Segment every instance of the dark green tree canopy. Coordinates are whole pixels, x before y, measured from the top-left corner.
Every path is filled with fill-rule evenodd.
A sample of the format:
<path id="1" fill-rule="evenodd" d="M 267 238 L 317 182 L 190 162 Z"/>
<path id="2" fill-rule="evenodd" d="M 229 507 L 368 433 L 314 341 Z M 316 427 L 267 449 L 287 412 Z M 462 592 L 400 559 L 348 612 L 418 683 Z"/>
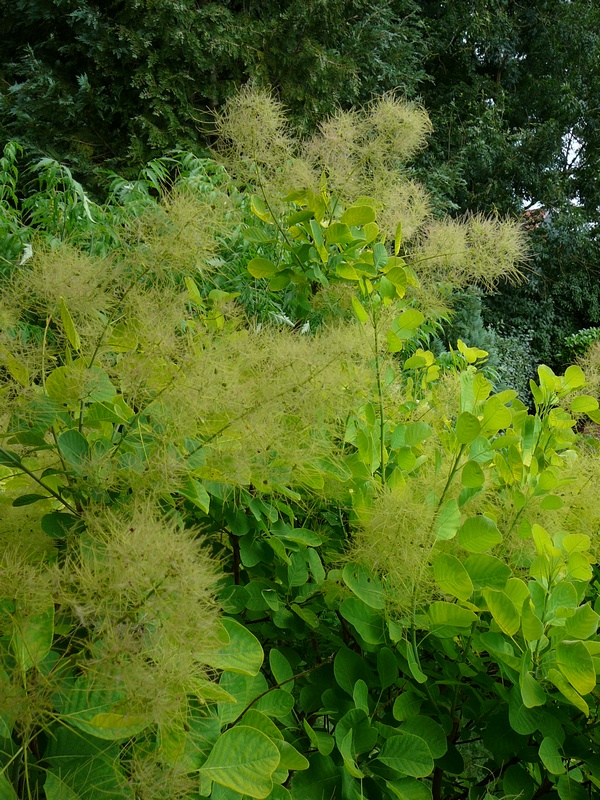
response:
<path id="1" fill-rule="evenodd" d="M 597 177 L 600 171 L 600 6 L 593 0 L 477 0 L 451 3 L 425 0 L 420 4 L 427 33 L 428 54 L 423 66 L 431 80 L 423 83 L 420 90 L 436 131 L 420 163 L 422 179 L 434 176 L 436 193 L 449 195 L 457 213 L 469 210 L 521 214 L 524 209 L 544 209 L 547 222 L 531 231 L 530 280 L 521 287 L 507 286 L 484 302 L 484 321 L 511 336 L 517 332 L 532 343 L 537 360 L 559 365 L 565 336 L 600 322 L 597 267 L 600 257 L 597 233 L 600 186 Z"/>
<path id="2" fill-rule="evenodd" d="M 523 202 L 555 209 L 574 199 L 589 210 L 598 206 L 598 185 L 591 177 L 597 175 L 600 155 L 599 125 L 600 77 L 600 8 L 594 0 L 517 2 L 502 0 L 451 3 L 422 1 L 421 5 L 428 33 L 428 55 L 423 67 L 432 80 L 422 85 L 422 92 L 436 129 L 434 144 L 439 159 L 445 157 L 456 163 L 463 182 L 454 199 L 462 209 L 488 209 L 493 205 L 503 210 L 520 209 Z"/>
<path id="3" fill-rule="evenodd" d="M 3 43 L 0 47 L 0 74 L 2 78 L 3 138 L 16 137 L 35 148 L 81 165 L 138 163 L 169 148 L 196 147 L 205 140 L 210 112 L 227 98 L 236 86 L 249 80 L 273 86 L 304 129 L 340 104 L 348 106 L 395 87 L 412 96 L 424 74 L 420 66 L 424 51 L 422 29 L 414 0 L 329 2 L 322 0 L 250 3 L 232 0 L 222 3 L 161 0 L 131 0 L 103 3 L 74 0 L 43 0 L 5 4 Z"/>
<path id="4" fill-rule="evenodd" d="M 594 0 L 491 0 L 473 0 L 449 3 L 436 0 L 307 0 L 209 3 L 192 0 L 125 0 L 105 3 L 77 0 L 19 0 L 3 4 L 3 36 L 0 45 L 1 138 L 17 138 L 37 149 L 83 166 L 137 162 L 171 148 L 197 146 L 207 139 L 208 112 L 221 104 L 239 84 L 251 80 L 273 88 L 304 130 L 338 106 L 350 107 L 391 89 L 422 98 L 432 116 L 436 132 L 424 168 L 450 163 L 439 182 L 448 198 L 461 210 L 520 210 L 522 202 L 556 208 L 575 198 L 587 209 L 598 207 L 597 175 L 599 154 L 600 59 L 599 54 L 600 9 Z"/>

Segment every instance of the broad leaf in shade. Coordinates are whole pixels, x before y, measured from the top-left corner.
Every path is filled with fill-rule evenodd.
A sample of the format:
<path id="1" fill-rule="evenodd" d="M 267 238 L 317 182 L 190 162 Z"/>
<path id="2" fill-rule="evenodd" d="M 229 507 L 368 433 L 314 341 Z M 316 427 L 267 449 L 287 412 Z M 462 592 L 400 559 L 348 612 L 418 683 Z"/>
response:
<path id="1" fill-rule="evenodd" d="M 75 726 L 79 729 L 98 738 L 117 741 L 127 739 L 139 733 L 151 724 L 151 715 L 136 711 L 131 713 L 127 708 L 127 698 L 125 692 L 118 685 L 116 679 L 96 682 L 90 678 L 83 676 L 78 678 L 68 694 L 63 713 L 68 716 L 69 724 Z"/>
<path id="2" fill-rule="evenodd" d="M 488 554 L 478 553 L 466 558 L 463 563 L 473 583 L 475 589 L 492 589 L 503 590 L 511 574 L 511 570 L 506 564 L 496 557 Z"/>
<path id="3" fill-rule="evenodd" d="M 434 769 L 434 764 L 431 752 L 424 738 L 409 733 L 392 736 L 386 740 L 378 756 L 378 760 L 401 774 L 417 778 L 429 776 Z"/>
<path id="4" fill-rule="evenodd" d="M 542 741 L 539 747 L 539 755 L 542 762 L 550 774 L 557 775 L 563 774 L 566 770 L 559 750 L 558 742 L 552 737 L 545 737 Z"/>
<path id="5" fill-rule="evenodd" d="M 342 602 L 340 606 L 340 614 L 355 627 L 360 636 L 369 644 L 378 644 L 384 642 L 384 620 L 382 615 L 362 601 L 357 598 L 348 598 Z"/>
<path id="6" fill-rule="evenodd" d="M 433 571 L 435 580 L 442 591 L 464 601 L 468 600 L 474 590 L 473 584 L 469 574 L 459 559 L 452 555 L 443 553 L 436 558 L 433 564 Z"/>
<path id="7" fill-rule="evenodd" d="M 446 629 L 461 628 L 468 628 L 478 619 L 477 615 L 470 610 L 456 604 L 442 601 L 436 601 L 429 606 L 428 613 L 433 632 L 438 635 L 442 635 L 441 630 L 444 629 L 444 635 L 446 635 Z"/>
<path id="8" fill-rule="evenodd" d="M 521 619 L 518 610 L 512 601 L 504 591 L 490 589 L 486 589 L 483 593 L 485 600 L 494 619 L 502 631 L 509 636 L 513 636 L 519 630 Z"/>
<path id="9" fill-rule="evenodd" d="M 585 695 L 593 691 L 596 685 L 596 674 L 593 660 L 582 641 L 571 641 L 563 640 L 557 645 L 556 652 L 557 663 L 561 672 L 578 693 Z"/>
<path id="10" fill-rule="evenodd" d="M 223 733 L 216 742 L 201 770 L 205 778 L 244 795 L 261 800 L 268 797 L 273 787 L 272 776 L 280 763 L 280 753 L 274 742 L 260 730 L 244 725 L 237 725 Z"/>
<path id="11" fill-rule="evenodd" d="M 54 601 L 49 597 L 45 606 L 33 611 L 27 607 L 26 603 L 18 603 L 12 619 L 12 626 L 11 648 L 16 661 L 20 669 L 24 672 L 35 666 L 39 665 L 48 653 L 52 645 L 54 630 Z"/>
<path id="12" fill-rule="evenodd" d="M 502 541 L 502 536 L 494 521 L 488 517 L 483 515 L 476 515 L 465 520 L 457 534 L 459 544 L 467 551 L 473 553 L 481 553 L 490 549 Z"/>
<path id="13" fill-rule="evenodd" d="M 207 663 L 216 669 L 242 673 L 252 676 L 257 675 L 263 663 L 264 655 L 262 647 L 254 634 L 234 619 L 224 617 L 220 620 L 229 640 L 220 650 L 207 659 Z"/>
<path id="14" fill-rule="evenodd" d="M 385 591 L 383 586 L 377 577 L 368 569 L 364 565 L 348 563 L 343 569 L 342 576 L 344 582 L 356 596 L 371 608 L 380 610 L 385 608 Z"/>
<path id="15" fill-rule="evenodd" d="M 588 718 L 590 712 L 588 704 L 572 686 L 570 682 L 566 679 L 562 673 L 553 668 L 548 670 L 547 678 L 560 692 L 569 702 L 577 708 Z"/>
<path id="16" fill-rule="evenodd" d="M 434 759 L 440 758 L 447 752 L 448 746 L 446 734 L 441 726 L 432 718 L 420 715 L 410 717 L 403 725 L 401 729 L 402 733 L 411 733 L 424 739 L 428 746 Z"/>
<path id="17" fill-rule="evenodd" d="M 445 503 L 440 510 L 437 517 L 435 534 L 437 539 L 441 541 L 445 541 L 454 538 L 460 526 L 461 515 L 457 500 L 453 498 Z"/>

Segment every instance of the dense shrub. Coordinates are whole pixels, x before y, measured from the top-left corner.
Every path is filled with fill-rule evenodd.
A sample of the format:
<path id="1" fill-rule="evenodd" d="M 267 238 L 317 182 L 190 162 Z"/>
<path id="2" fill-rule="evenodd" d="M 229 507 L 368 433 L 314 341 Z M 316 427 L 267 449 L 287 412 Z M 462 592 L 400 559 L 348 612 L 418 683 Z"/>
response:
<path id="1" fill-rule="evenodd" d="M 216 163 L 187 157 L 152 164 L 137 183 L 116 182 L 108 204 L 94 206 L 55 162 L 40 164 L 41 189 L 24 200 L 6 192 L 3 223 L 17 237 L 0 291 L 2 397 L 0 576 L 0 792 L 6 799 L 166 798 L 259 799 L 386 798 L 583 797 L 598 784 L 596 704 L 598 475 L 596 452 L 573 431 L 580 414 L 598 419 L 598 400 L 583 394 L 584 372 L 574 365 L 561 377 L 542 365 L 531 387 L 535 409 L 531 414 L 512 389 L 496 392 L 480 369 L 487 352 L 458 340 L 448 363 L 427 349 L 453 288 L 514 273 L 522 250 L 519 229 L 494 218 L 434 223 L 424 210 L 406 238 L 401 233 L 411 209 L 385 194 L 384 169 L 401 179 L 404 147 L 387 163 L 394 131 L 427 129 L 425 114 L 389 96 L 347 119 L 342 113 L 305 147 L 287 136 L 279 110 L 268 97 L 244 94 L 239 103 L 267 115 L 253 130 L 273 132 L 255 159 L 244 114 L 240 131 L 222 119 L 230 171 L 244 176 L 243 195 Z M 350 163 L 331 159 L 324 142 L 361 132 Z M 346 171 L 365 180 L 343 193 L 331 189 Z"/>

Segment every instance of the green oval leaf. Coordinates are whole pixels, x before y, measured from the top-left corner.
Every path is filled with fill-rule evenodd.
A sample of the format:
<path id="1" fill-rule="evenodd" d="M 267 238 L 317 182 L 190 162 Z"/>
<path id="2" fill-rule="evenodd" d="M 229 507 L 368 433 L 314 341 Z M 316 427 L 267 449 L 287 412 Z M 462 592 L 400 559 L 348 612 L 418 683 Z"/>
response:
<path id="1" fill-rule="evenodd" d="M 420 421 L 407 424 L 405 427 L 404 438 L 404 444 L 407 446 L 412 447 L 420 444 L 430 437 L 432 433 L 432 429 L 430 425 Z"/>
<path id="2" fill-rule="evenodd" d="M 507 595 L 513 602 L 517 609 L 522 609 L 525 600 L 530 598 L 528 586 L 525 582 L 519 578 L 511 577 L 507 582 L 504 590 Z"/>
<path id="3" fill-rule="evenodd" d="M 406 271 L 401 267 L 395 266 L 389 269 L 389 262 L 388 264 L 388 268 L 385 274 L 386 279 L 394 285 L 397 293 L 400 297 L 404 296 L 407 285 L 407 278 Z"/>
<path id="4" fill-rule="evenodd" d="M 394 299 L 396 295 L 396 289 L 394 285 L 384 276 L 382 276 L 379 282 L 378 286 L 380 295 L 385 298 L 390 299 Z"/>
<path id="5" fill-rule="evenodd" d="M 485 478 L 484 473 L 480 465 L 474 461 L 468 461 L 462 469 L 461 478 L 462 485 L 468 488 L 479 488 L 483 486 Z"/>
<path id="6" fill-rule="evenodd" d="M 250 676 L 243 674 L 226 671 L 221 674 L 219 682 L 219 688 L 227 694 L 227 698 L 219 702 L 218 708 L 219 718 L 222 726 L 226 726 L 235 721 L 243 709 L 248 708 L 259 696 L 268 691 L 268 684 L 263 674 L 259 673 L 255 676 Z"/>
<path id="7" fill-rule="evenodd" d="M 362 679 L 368 682 L 371 678 L 371 674 L 362 657 L 354 651 L 342 646 L 336 654 L 334 661 L 334 674 L 337 684 L 353 698 L 354 687 L 357 680 Z"/>
<path id="8" fill-rule="evenodd" d="M 481 425 L 477 417 L 467 411 L 465 411 L 459 415 L 456 424 L 455 432 L 458 443 L 464 445 L 469 444 L 475 440 L 479 435 L 481 430 Z"/>
<path id="9" fill-rule="evenodd" d="M 361 276 L 352 265 L 344 262 L 342 262 L 336 266 L 336 274 L 345 280 L 358 281 Z"/>
<path id="10" fill-rule="evenodd" d="M 563 501 L 561 497 L 556 495 L 546 495 L 540 503 L 540 508 L 544 510 L 556 510 L 562 508 L 563 504 Z"/>
<path id="11" fill-rule="evenodd" d="M 386 247 L 383 243 L 379 242 L 374 245 L 373 250 L 373 259 L 374 265 L 377 270 L 383 270 L 386 266 L 388 262 L 388 255 Z"/>
<path id="12" fill-rule="evenodd" d="M 46 381 L 46 390 L 50 398 L 58 402 L 72 407 L 78 405 L 81 401 L 94 402 L 110 402 L 116 395 L 116 389 L 111 382 L 108 374 L 98 367 L 86 368 L 85 364 L 82 359 L 79 359 L 70 366 L 62 366 L 55 369 L 50 373 Z"/>
<path id="13" fill-rule="evenodd" d="M 588 602 L 586 604 L 578 608 L 572 616 L 566 619 L 566 630 L 567 636 L 577 639 L 587 639 L 595 635 L 600 621 L 600 617 L 591 607 Z"/>
<path id="14" fill-rule="evenodd" d="M 70 514 L 56 511 L 45 515 L 41 518 L 41 527 L 44 532 L 52 538 L 65 538 L 70 530 L 77 522 L 77 518 Z"/>
<path id="15" fill-rule="evenodd" d="M 390 328 L 386 332 L 386 337 L 388 345 L 389 352 L 392 353 L 400 352 L 404 346 L 402 341 Z"/>
<path id="16" fill-rule="evenodd" d="M 280 761 L 279 749 L 269 737 L 257 729 L 242 725 L 238 725 L 224 732 L 217 741 L 200 771 L 207 779 L 241 794 L 260 800 L 264 800 L 271 793 L 273 786 L 272 776 Z"/>
<path id="17" fill-rule="evenodd" d="M 511 571 L 509 567 L 498 558 L 487 554 L 477 554 L 469 556 L 464 562 L 464 565 L 473 583 L 475 589 L 483 589 L 487 588 L 496 589 L 503 589 L 511 575 Z"/>
<path id="18" fill-rule="evenodd" d="M 468 600 L 475 588 L 467 571 L 459 559 L 454 556 L 447 554 L 441 554 L 435 560 L 433 564 L 433 571 L 435 580 L 444 593 L 450 594 L 464 601 Z"/>
<path id="19" fill-rule="evenodd" d="M 492 616 L 497 623 L 501 630 L 509 636 L 513 636 L 519 630 L 521 619 L 518 610 L 512 601 L 505 592 L 491 589 L 486 589 L 483 593 L 485 599 Z"/>
<path id="20" fill-rule="evenodd" d="M 481 553 L 493 547 L 502 541 L 502 536 L 494 521 L 488 517 L 483 515 L 478 515 L 469 518 L 465 521 L 458 532 L 458 542 L 464 549 L 472 553 Z"/>
<path id="21" fill-rule="evenodd" d="M 399 317 L 392 323 L 391 329 L 396 336 L 401 340 L 410 339 L 415 335 L 416 330 L 424 321 L 425 317 L 418 309 L 410 308 L 401 313 Z"/>
<path id="22" fill-rule="evenodd" d="M 130 738 L 145 729 L 152 721 L 149 714 L 129 713 L 126 708 L 126 693 L 116 680 L 111 681 L 108 687 L 96 683 L 90 678 L 82 677 L 77 679 L 67 694 L 63 713 L 71 724 L 91 735 L 102 739 L 116 741 Z"/>
<path id="23" fill-rule="evenodd" d="M 539 755 L 542 762 L 550 774 L 557 775 L 563 774 L 566 770 L 561 756 L 558 749 L 559 745 L 557 741 L 552 737 L 545 737 L 539 747 Z"/>
<path id="24" fill-rule="evenodd" d="M 414 778 L 407 777 L 397 780 L 386 780 L 386 785 L 391 791 L 390 797 L 397 798 L 397 800 L 431 800 L 432 797 L 431 790 L 428 785 Z"/>
<path id="25" fill-rule="evenodd" d="M 24 672 L 37 665 L 45 658 L 51 648 L 54 634 L 54 601 L 49 597 L 46 608 L 31 614 L 31 609 L 18 603 L 12 619 L 12 627 L 11 648 L 18 666 Z"/>
<path id="26" fill-rule="evenodd" d="M 274 224 L 273 217 L 264 200 L 259 195 L 252 195 L 250 203 L 251 211 L 261 220 L 269 224 Z"/>
<path id="27" fill-rule="evenodd" d="M 519 734 L 524 735 L 531 735 L 536 730 L 539 723 L 539 715 L 530 709 L 524 704 L 519 686 L 514 685 L 509 694 L 509 717 L 510 727 Z"/>
<path id="28" fill-rule="evenodd" d="M 556 652 L 557 663 L 561 672 L 577 692 L 583 695 L 590 693 L 596 687 L 596 674 L 593 660 L 582 641 L 569 641 L 563 640 L 557 645 Z"/>
<path id="29" fill-rule="evenodd" d="M 560 776 L 557 782 L 556 787 L 560 800 L 589 800 L 590 796 L 587 780 L 570 772 Z M 584 780 L 586 785 L 581 785 Z"/>
<path id="30" fill-rule="evenodd" d="M 580 581 L 589 581 L 592 577 L 592 571 L 591 566 L 585 555 L 578 552 L 574 552 L 569 555 L 567 566 L 567 577 L 569 580 Z"/>
<path id="31" fill-rule="evenodd" d="M 86 438 L 76 429 L 72 429 L 64 432 L 58 437 L 57 442 L 58 447 L 63 457 L 71 467 L 79 467 L 88 454 L 88 443 Z"/>
<path id="32" fill-rule="evenodd" d="M 299 771 L 309 769 L 309 762 L 297 749 L 281 737 L 279 737 L 274 741 L 280 753 L 280 761 L 278 766 L 278 770 Z"/>
<path id="33" fill-rule="evenodd" d="M 348 563 L 344 568 L 342 574 L 343 581 L 357 597 L 373 609 L 385 609 L 385 594 L 384 589 L 381 583 L 373 573 L 363 565 Z"/>
<path id="34" fill-rule="evenodd" d="M 210 496 L 202 483 L 188 474 L 182 480 L 179 488 L 176 493 L 188 499 L 191 503 L 199 508 L 205 513 L 209 513 L 210 503 Z"/>
<path id="35" fill-rule="evenodd" d="M 12 503 L 12 507 L 21 507 L 33 504 L 39 501 L 48 499 L 51 497 L 48 495 L 43 495 L 34 493 L 22 495 L 14 499 Z"/>
<path id="36" fill-rule="evenodd" d="M 294 704 L 294 700 L 291 694 L 283 689 L 273 689 L 256 701 L 254 708 L 268 716 L 272 716 L 278 719 L 284 719 L 292 711 Z"/>
<path id="37" fill-rule="evenodd" d="M 330 734 L 320 730 L 313 730 L 304 718 L 303 723 L 304 729 L 313 747 L 317 749 L 319 753 L 326 756 L 331 753 L 335 745 L 335 740 Z"/>
<path id="38" fill-rule="evenodd" d="M 581 395 L 574 398 L 571 403 L 571 410 L 575 413 L 585 413 L 599 409 L 599 404 L 597 399 L 588 395 Z"/>
<path id="39" fill-rule="evenodd" d="M 228 643 L 207 659 L 207 663 L 214 668 L 254 676 L 258 674 L 263 663 L 264 653 L 261 644 L 254 634 L 234 619 L 223 617 L 220 622 L 227 634 L 229 639 Z"/>
<path id="40" fill-rule="evenodd" d="M 546 701 L 546 694 L 543 688 L 533 676 L 531 672 L 524 672 L 520 678 L 520 686 L 523 703 L 526 708 L 531 708 L 544 705 Z"/>
<path id="41" fill-rule="evenodd" d="M 523 635 L 527 642 L 536 641 L 543 635 L 544 630 L 544 626 L 542 622 L 536 614 L 533 608 L 531 601 L 528 600 L 524 602 L 522 609 L 522 618 L 521 622 Z"/>
<path id="42" fill-rule="evenodd" d="M 292 269 L 286 269 L 279 272 L 269 280 L 269 291 L 281 291 L 286 288 L 289 284 L 293 275 Z"/>
<path id="43" fill-rule="evenodd" d="M 501 430 L 509 427 L 512 420 L 512 411 L 503 403 L 501 398 L 495 395 L 486 400 L 483 410 L 482 433 L 487 434 L 494 434 Z"/>
<path id="44" fill-rule="evenodd" d="M 401 722 L 419 714 L 420 709 L 424 699 L 409 689 L 404 691 L 395 699 L 392 711 L 394 718 Z"/>
<path id="45" fill-rule="evenodd" d="M 340 221 L 342 224 L 350 226 L 361 226 L 374 221 L 376 216 L 375 211 L 371 206 L 355 206 L 347 209 L 342 215 Z"/>
<path id="46" fill-rule="evenodd" d="M 253 226 L 244 230 L 242 234 L 244 239 L 251 242 L 261 244 L 269 243 L 273 241 L 273 235 L 262 228 Z M 287 219 L 289 224 L 295 224 L 291 220 Z M 187 277 L 186 282 L 187 284 Z"/>
<path id="47" fill-rule="evenodd" d="M 585 375 L 581 367 L 577 365 L 572 365 L 567 368 L 562 379 L 564 390 L 567 393 L 584 386 L 586 382 Z"/>
<path id="48" fill-rule="evenodd" d="M 439 511 L 436 524 L 436 539 L 444 541 L 454 538 L 459 528 L 460 524 L 461 515 L 457 499 L 451 499 L 445 503 L 443 507 Z"/>
<path id="49" fill-rule="evenodd" d="M 440 758 L 447 752 L 448 744 L 446 735 L 442 727 L 434 720 L 429 717 L 418 715 L 409 718 L 403 725 L 401 731 L 403 733 L 410 733 L 418 736 L 424 740 L 429 748 L 434 759 Z"/>
<path id="50" fill-rule="evenodd" d="M 283 688 L 287 691 L 292 692 L 294 685 L 292 668 L 288 660 L 280 651 L 275 648 L 271 648 L 269 652 L 269 665 L 275 681 L 279 684 L 283 684 Z"/>
<path id="51" fill-rule="evenodd" d="M 419 736 L 409 733 L 400 733 L 389 738 L 384 744 L 379 754 L 378 759 L 387 766 L 402 774 L 417 778 L 429 776 L 434 769 L 434 764 L 431 752 L 426 742 Z"/>
<path id="52" fill-rule="evenodd" d="M 325 231 L 325 237 L 328 244 L 346 244 L 353 241 L 354 237 L 348 225 L 338 222 L 333 222 Z"/>
<path id="53" fill-rule="evenodd" d="M 589 717 L 590 711 L 587 703 L 564 676 L 562 673 L 555 669 L 549 669 L 547 677 L 567 700 L 578 709 L 587 717 Z"/>
<path id="54" fill-rule="evenodd" d="M 385 632 L 384 617 L 358 598 L 351 598 L 343 601 L 340 606 L 340 614 L 355 627 L 360 636 L 369 644 L 378 644 L 384 641 Z"/>
<path id="55" fill-rule="evenodd" d="M 247 268 L 251 275 L 256 278 L 271 278 L 277 271 L 277 267 L 273 262 L 267 259 L 259 257 L 255 257 L 247 264 Z"/>
<path id="56" fill-rule="evenodd" d="M 369 318 L 368 314 L 366 310 L 356 296 L 353 295 L 351 298 L 351 302 L 354 313 L 359 322 L 363 323 L 367 322 Z"/>
<path id="57" fill-rule="evenodd" d="M 432 628 L 444 629 L 442 634 L 446 635 L 446 629 L 461 628 L 469 628 L 473 622 L 476 622 L 478 618 L 475 613 L 454 603 L 442 601 L 438 601 L 431 604 L 428 610 L 428 615 Z M 436 635 L 440 635 L 440 631 L 434 630 Z"/>

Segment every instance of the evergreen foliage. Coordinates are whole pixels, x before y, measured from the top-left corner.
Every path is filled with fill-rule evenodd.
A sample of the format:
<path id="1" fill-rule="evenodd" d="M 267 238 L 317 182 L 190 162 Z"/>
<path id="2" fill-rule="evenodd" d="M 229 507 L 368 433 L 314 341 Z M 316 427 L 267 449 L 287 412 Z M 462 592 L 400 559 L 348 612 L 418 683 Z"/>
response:
<path id="1" fill-rule="evenodd" d="M 561 356 L 564 337 L 600 323 L 597 295 L 598 227 L 599 194 L 597 176 L 600 169 L 597 113 L 600 85 L 600 8 L 593 0 L 512 2 L 503 0 L 443 3 L 421 2 L 421 11 L 428 33 L 428 54 L 423 65 L 431 80 L 420 87 L 423 100 L 431 115 L 436 133 L 419 166 L 421 175 L 434 186 L 436 194 L 449 195 L 459 213 L 471 210 L 521 213 L 531 209 L 531 255 L 529 281 L 519 287 L 501 286 L 499 295 L 484 299 L 484 322 L 522 342 L 531 330 L 530 344 L 535 358 L 558 367 L 567 365 Z"/>
<path id="2" fill-rule="evenodd" d="M 4 37 L 0 47 L 1 95 L 3 120 L 0 137 L 17 138 L 24 144 L 87 172 L 97 166 L 123 169 L 174 148 L 191 148 L 205 139 L 210 110 L 218 107 L 243 83 L 253 79 L 262 85 L 274 85 L 301 125 L 310 126 L 341 104 L 347 107 L 396 86 L 412 94 L 423 75 L 418 59 L 424 48 L 414 0 L 330 2 L 325 0 L 248 3 L 235 2 L 209 3 L 133 0 L 99 3 L 72 0 L 44 0 L 34 3 L 18 1 L 3 8 Z"/>

